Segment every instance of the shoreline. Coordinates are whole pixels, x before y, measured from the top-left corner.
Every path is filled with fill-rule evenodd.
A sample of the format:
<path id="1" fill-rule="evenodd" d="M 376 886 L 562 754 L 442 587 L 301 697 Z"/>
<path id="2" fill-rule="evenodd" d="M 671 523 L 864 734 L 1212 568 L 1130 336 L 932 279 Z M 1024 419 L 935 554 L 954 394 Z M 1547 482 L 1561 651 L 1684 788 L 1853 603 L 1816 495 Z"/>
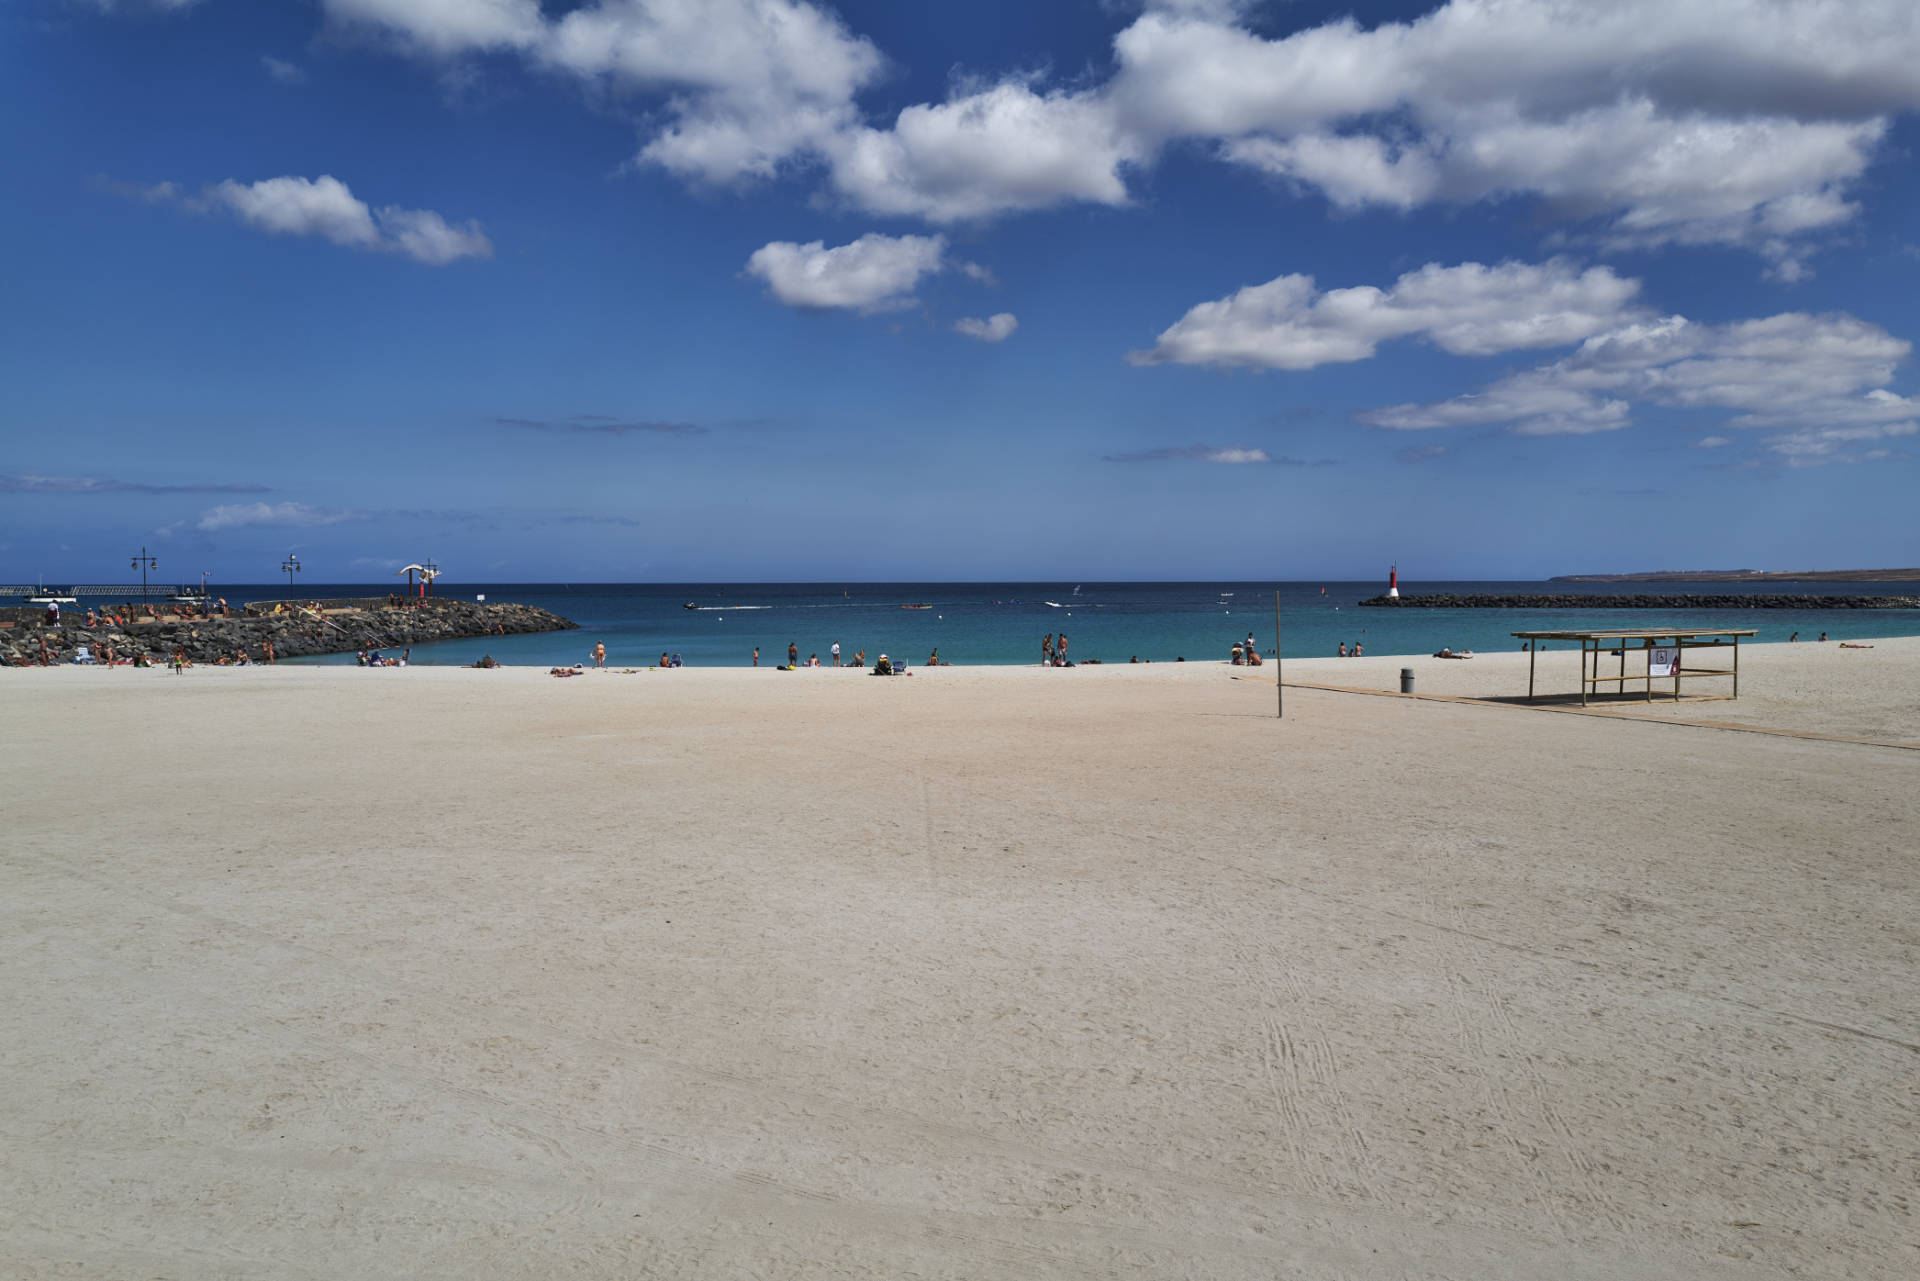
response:
<path id="1" fill-rule="evenodd" d="M 555 680 L 544 665 L 503 664 L 491 669 L 429 663 L 371 669 L 350 664 L 304 661 L 236 667 L 194 667 L 179 675 L 168 670 L 56 666 L 65 676 L 43 667 L 0 669 L 0 682 L 13 676 L 21 689 L 33 688 L 30 671 L 90 694 L 135 689 L 146 680 L 185 687 L 232 684 L 237 687 L 350 688 L 369 680 L 474 689 L 489 681 L 502 688 L 592 689 L 625 699 L 675 683 L 722 701 L 753 691 L 925 688 L 991 698 L 1002 691 L 1056 689 L 1063 694 L 1133 688 L 1199 689 L 1224 682 L 1272 690 L 1276 665 L 1271 657 L 1258 667 L 1235 667 L 1225 660 L 1084 664 L 1066 669 L 1019 663 L 911 667 L 899 677 L 875 678 L 868 669 L 721 666 L 668 668 L 623 665 L 585 666 L 576 679 Z M 1920 684 L 1908 691 L 1903 673 L 1920 665 L 1920 637 L 1895 636 L 1856 642 L 1742 643 L 1740 697 L 1721 697 L 1730 682 L 1689 679 L 1677 704 L 1659 677 L 1650 703 L 1630 683 L 1626 697 L 1604 694 L 1593 702 L 1596 710 L 1858 735 L 1864 739 L 1920 739 Z M 1464 661 L 1425 654 L 1287 658 L 1282 666 L 1287 691 L 1342 690 L 1398 695 L 1401 669 L 1415 670 L 1415 696 L 1440 696 L 1498 707 L 1553 708 L 1578 702 L 1578 647 L 1566 644 L 1534 655 L 1519 651 L 1484 652 Z M 1538 697 L 1532 705 L 1525 700 L 1531 656 Z"/>
<path id="2" fill-rule="evenodd" d="M 1182 585 L 1142 590 L 1094 587 L 1067 609 L 1047 609 L 1036 592 L 985 587 L 918 590 L 935 608 L 914 613 L 896 608 L 910 587 L 822 591 L 737 587 L 707 592 L 612 587 L 600 595 L 592 591 L 492 591 L 492 598 L 536 605 L 582 625 L 568 632 L 449 641 L 413 651 L 417 662 L 465 663 L 487 654 L 510 664 L 548 666 L 584 660 L 596 642 L 604 642 L 613 662 L 651 665 L 665 649 L 696 665 L 745 665 L 755 645 L 770 664 L 794 641 L 825 659 L 834 640 L 849 654 L 861 648 L 922 662 L 934 646 L 955 663 L 1023 666 L 1038 659 L 1042 633 L 1064 629 L 1072 634 L 1074 658 L 1120 664 L 1136 654 L 1159 661 L 1221 659 L 1249 627 L 1268 632 L 1260 647 L 1272 647 L 1271 593 L 1243 585 L 1228 609 L 1230 583 L 1217 588 Z M 1363 642 L 1373 654 L 1419 654 L 1449 646 L 1495 652 L 1511 644 L 1509 630 L 1618 626 L 1618 611 L 1357 610 L 1337 588 L 1315 589 L 1282 591 L 1286 648 L 1293 656 L 1332 656 L 1338 643 Z M 1838 639 L 1867 634 L 1920 633 L 1920 609 L 1827 612 L 1688 611 L 1682 616 L 1641 611 L 1638 621 L 1758 628 L 1757 642 L 1828 631 Z M 1433 584 L 1435 590 L 1493 590 L 1493 584 Z M 683 604 L 697 596 L 701 609 L 687 612 Z"/>

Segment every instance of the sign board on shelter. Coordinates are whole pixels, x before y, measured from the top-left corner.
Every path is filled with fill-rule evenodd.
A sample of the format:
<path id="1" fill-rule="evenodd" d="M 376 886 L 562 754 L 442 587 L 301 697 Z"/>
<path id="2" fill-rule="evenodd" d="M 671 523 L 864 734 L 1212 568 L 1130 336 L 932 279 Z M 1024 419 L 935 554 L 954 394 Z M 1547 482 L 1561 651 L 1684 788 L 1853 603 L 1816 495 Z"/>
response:
<path id="1" fill-rule="evenodd" d="M 1673 676 L 1678 665 L 1680 652 L 1678 647 L 1655 647 L 1650 651 L 1649 664 L 1649 675 L 1656 677 Z"/>

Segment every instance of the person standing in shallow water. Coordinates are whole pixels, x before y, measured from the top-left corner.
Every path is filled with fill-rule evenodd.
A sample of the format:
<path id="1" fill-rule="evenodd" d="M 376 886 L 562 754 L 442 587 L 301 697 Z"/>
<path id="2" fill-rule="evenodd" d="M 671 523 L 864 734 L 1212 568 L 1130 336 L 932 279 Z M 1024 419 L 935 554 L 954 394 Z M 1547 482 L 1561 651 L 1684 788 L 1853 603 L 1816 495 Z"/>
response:
<path id="1" fill-rule="evenodd" d="M 1042 666 L 1053 666 L 1053 635 L 1049 633 L 1043 638 L 1042 649 Z"/>
<path id="2" fill-rule="evenodd" d="M 759 647 L 755 646 L 752 652 L 752 666 L 757 668 L 759 663 L 760 653 Z"/>
<path id="3" fill-rule="evenodd" d="M 798 658 L 797 643 L 790 642 L 787 653 L 788 657 L 788 665 L 790 668 L 798 666 Z"/>
<path id="4" fill-rule="evenodd" d="M 1062 666 L 1067 665 L 1068 637 L 1063 631 L 1058 635 L 1055 648 L 1056 664 Z"/>

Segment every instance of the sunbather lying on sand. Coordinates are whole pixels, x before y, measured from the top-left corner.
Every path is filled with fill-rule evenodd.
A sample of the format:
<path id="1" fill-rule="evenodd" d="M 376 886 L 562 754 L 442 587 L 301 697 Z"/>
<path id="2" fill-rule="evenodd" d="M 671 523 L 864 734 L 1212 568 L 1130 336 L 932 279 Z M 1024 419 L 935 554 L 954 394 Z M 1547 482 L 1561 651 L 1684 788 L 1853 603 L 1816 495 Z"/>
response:
<path id="1" fill-rule="evenodd" d="M 1452 659 L 1469 659 L 1473 657 L 1473 653 L 1470 649 L 1458 652 L 1453 651 L 1448 647 L 1443 647 L 1442 651 L 1437 651 L 1433 656 L 1437 658 Z"/>

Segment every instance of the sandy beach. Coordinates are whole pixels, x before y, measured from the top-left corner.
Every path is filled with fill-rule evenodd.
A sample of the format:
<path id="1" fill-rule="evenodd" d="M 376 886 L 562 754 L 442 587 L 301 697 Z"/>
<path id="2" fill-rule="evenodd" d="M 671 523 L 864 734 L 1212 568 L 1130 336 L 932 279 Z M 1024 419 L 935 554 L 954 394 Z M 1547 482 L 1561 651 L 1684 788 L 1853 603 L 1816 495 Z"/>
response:
<path id="1" fill-rule="evenodd" d="M 923 670 L 888 681 L 849 671 L 604 671 L 560 681 L 539 670 L 280 668 L 2 672 L 6 894 L 0 957 L 0 1275 L 27 1278 L 511 1277 L 1902 1278 L 1920 1273 L 1920 859 L 1920 637 L 1849 649 L 1811 644 L 1742 647 L 1740 699 L 1524 708 L 1527 656 L 1289 661 L 1285 720 L 1275 720 L 1273 671 L 1212 664 Z M 1541 689 L 1573 692 L 1576 657 L 1541 655 Z M 1419 697 L 1387 696 L 1411 665 Z"/>

